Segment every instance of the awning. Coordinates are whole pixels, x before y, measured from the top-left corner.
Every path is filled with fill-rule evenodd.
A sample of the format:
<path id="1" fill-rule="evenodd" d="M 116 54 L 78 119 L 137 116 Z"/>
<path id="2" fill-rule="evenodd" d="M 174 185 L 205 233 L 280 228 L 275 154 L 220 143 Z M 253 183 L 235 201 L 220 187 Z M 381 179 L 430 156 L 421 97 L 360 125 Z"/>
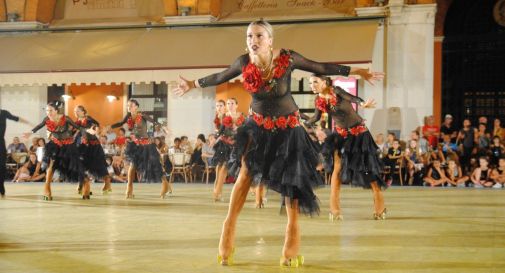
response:
<path id="1" fill-rule="evenodd" d="M 210 27 L 163 29 L 156 28 L 149 30 L 144 29 L 68 32 L 37 32 L 22 34 L 0 34 L 0 86 L 7 85 L 83 84 L 98 83 L 160 82 L 176 80 L 179 73 L 195 77 L 200 77 L 212 72 L 218 71 L 232 63 L 239 55 L 244 53 L 245 43 L 245 27 L 219 27 Z M 378 20 L 358 21 L 291 24 L 274 26 L 275 38 L 274 43 L 276 47 L 293 49 L 310 59 L 324 62 L 353 63 L 371 63 L 373 46 L 378 25 Z M 190 71 L 181 71 L 181 69 L 190 69 Z"/>

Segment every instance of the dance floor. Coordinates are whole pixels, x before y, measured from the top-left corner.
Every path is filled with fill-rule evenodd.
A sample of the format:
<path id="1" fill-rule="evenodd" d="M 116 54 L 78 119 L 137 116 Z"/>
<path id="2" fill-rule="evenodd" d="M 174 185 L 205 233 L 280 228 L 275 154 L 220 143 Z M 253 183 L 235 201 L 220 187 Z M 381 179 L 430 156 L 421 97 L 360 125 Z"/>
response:
<path id="1" fill-rule="evenodd" d="M 279 216 L 279 195 L 269 192 L 266 208 L 260 210 L 254 208 L 253 196 L 249 196 L 239 220 L 237 233 L 235 265 L 228 267 L 217 266 L 216 257 L 221 225 L 227 210 L 227 203 L 214 203 L 211 197 L 212 185 L 192 184 L 175 184 L 175 194 L 166 200 L 157 199 L 160 184 L 135 184 L 135 200 L 123 200 L 124 184 L 113 184 L 113 194 L 105 197 L 100 194 L 100 185 L 93 185 L 94 193 L 91 200 L 81 200 L 75 192 L 75 184 L 53 184 L 54 202 L 41 201 L 42 183 L 6 184 L 8 197 L 0 201 L 0 273 L 30 273 L 47 272 L 56 273 L 97 272 L 123 273 L 160 272 L 354 272 L 505 272 L 505 189 L 500 190 L 393 187 L 384 192 L 389 213 L 386 221 L 372 221 L 372 199 L 370 191 L 345 187 L 342 192 L 344 222 L 328 222 L 328 209 L 329 187 L 317 190 L 322 209 L 320 217 L 301 217 L 302 241 L 301 252 L 305 257 L 305 265 L 298 269 L 281 269 L 278 265 L 282 247 L 286 216 Z M 229 195 L 232 186 L 225 185 L 225 195 Z"/>

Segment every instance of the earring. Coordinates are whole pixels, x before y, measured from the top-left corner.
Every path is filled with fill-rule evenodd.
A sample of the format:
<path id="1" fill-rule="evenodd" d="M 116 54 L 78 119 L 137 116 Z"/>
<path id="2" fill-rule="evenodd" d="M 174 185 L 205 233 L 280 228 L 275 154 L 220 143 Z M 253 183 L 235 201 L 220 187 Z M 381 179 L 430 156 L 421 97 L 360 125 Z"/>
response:
<path id="1" fill-rule="evenodd" d="M 270 52 L 273 53 L 273 48 L 274 47 L 270 46 Z"/>
<path id="2" fill-rule="evenodd" d="M 249 53 L 249 51 L 248 47 L 245 47 L 245 52 L 248 53 Z"/>

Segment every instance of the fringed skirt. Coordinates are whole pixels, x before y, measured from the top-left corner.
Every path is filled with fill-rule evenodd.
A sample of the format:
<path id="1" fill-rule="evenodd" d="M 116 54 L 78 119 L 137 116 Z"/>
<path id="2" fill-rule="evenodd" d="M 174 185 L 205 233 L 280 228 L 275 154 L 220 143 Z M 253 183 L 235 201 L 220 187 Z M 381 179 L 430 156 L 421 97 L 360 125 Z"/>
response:
<path id="1" fill-rule="evenodd" d="M 79 147 L 83 160 L 84 168 L 88 173 L 96 178 L 104 177 L 108 175 L 107 164 L 105 158 L 105 154 L 102 147 L 98 141 L 99 140 L 94 140 L 84 141 L 84 139 Z"/>
<path id="2" fill-rule="evenodd" d="M 137 174 L 141 182 L 161 182 L 163 170 L 160 160 L 160 155 L 154 144 L 147 141 L 140 141 L 136 143 L 132 141 L 127 143 L 125 151 L 125 157 L 136 169 Z"/>
<path id="3" fill-rule="evenodd" d="M 383 177 L 383 164 L 377 152 L 378 148 L 372 136 L 368 130 L 364 125 L 360 125 L 347 129 L 339 129 L 327 137 L 323 146 L 323 156 L 328 159 L 333 159 L 335 151 L 341 158 L 341 169 L 340 178 L 343 183 L 350 183 L 354 186 L 358 186 L 366 188 L 371 188 L 371 182 L 375 182 L 383 189 L 387 187 Z M 329 160 L 331 161 L 325 167 L 327 172 L 333 169 L 333 160 Z"/>
<path id="4" fill-rule="evenodd" d="M 76 145 L 72 139 L 67 139 L 63 140 L 51 139 L 45 146 L 44 152 L 43 161 L 49 166 L 51 160 L 53 160 L 53 165 L 52 170 L 55 171 L 57 170 L 63 180 L 70 182 L 76 182 L 84 180 L 84 167 L 81 155 Z"/>
<path id="5" fill-rule="evenodd" d="M 227 163 L 229 161 L 231 152 L 232 152 L 233 146 L 230 141 L 226 141 L 229 139 L 222 137 L 220 137 L 220 138 L 216 143 L 213 148 L 215 153 L 211 160 L 211 165 L 216 166 Z"/>
<path id="6" fill-rule="evenodd" d="M 251 177 L 253 185 L 264 184 L 273 190 L 278 192 L 284 197 L 288 197 L 292 200 L 298 200 L 300 211 L 306 214 L 319 213 L 319 204 L 313 189 L 324 184 L 321 177 L 316 170 L 319 160 L 315 145 L 306 132 L 299 124 L 297 113 L 287 116 L 285 120 L 291 121 L 288 125 L 281 122 L 279 128 L 272 118 L 261 117 L 261 121 L 253 116 L 249 117 L 243 126 L 239 127 L 235 139 L 235 143 L 228 166 L 231 174 L 237 175 L 241 166 L 241 160 L 243 157 Z"/>

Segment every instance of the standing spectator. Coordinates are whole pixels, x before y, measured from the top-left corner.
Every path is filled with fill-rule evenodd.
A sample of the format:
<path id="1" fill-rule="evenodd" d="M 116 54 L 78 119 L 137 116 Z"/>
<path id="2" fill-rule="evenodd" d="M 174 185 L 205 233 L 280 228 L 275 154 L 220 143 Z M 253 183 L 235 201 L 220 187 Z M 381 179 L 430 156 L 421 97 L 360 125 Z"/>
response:
<path id="1" fill-rule="evenodd" d="M 477 188 L 487 187 L 491 187 L 495 184 L 494 183 L 491 177 L 491 170 L 489 167 L 489 161 L 487 157 L 483 156 L 479 158 L 479 167 L 474 170 L 471 176 L 471 179 L 474 184 L 474 187 Z"/>
<path id="2" fill-rule="evenodd" d="M 478 154 L 481 156 L 485 156 L 487 153 L 488 149 L 490 145 L 490 138 L 488 132 L 487 134 L 486 124 L 484 123 L 480 123 L 478 129 L 477 136 L 478 150 Z"/>
<path id="3" fill-rule="evenodd" d="M 421 138 L 419 132 L 420 131 L 414 130 L 411 133 L 410 138 L 411 136 L 411 140 L 416 140 L 418 145 L 417 145 L 420 150 L 420 153 L 424 155 L 425 154 L 428 152 L 429 148 L 429 144 L 428 142 L 425 138 Z"/>
<path id="4" fill-rule="evenodd" d="M 505 128 L 502 128 L 501 125 L 501 120 L 497 118 L 494 121 L 493 133 L 492 136 L 494 137 L 498 136 L 502 142 L 505 141 Z"/>
<path id="5" fill-rule="evenodd" d="M 505 151 L 505 147 L 500 141 L 500 137 L 494 135 L 492 144 L 490 146 L 491 158 L 491 162 L 493 166 L 498 166 L 498 162 L 499 160 L 503 155 Z"/>
<path id="6" fill-rule="evenodd" d="M 457 134 L 457 129 L 454 127 L 453 122 L 453 116 L 449 114 L 447 114 L 446 116 L 445 114 L 444 122 L 441 127 L 440 130 L 441 134 L 441 138 L 443 138 L 444 135 L 449 135 L 452 142 L 456 142 Z"/>
<path id="7" fill-rule="evenodd" d="M 418 144 L 416 140 L 410 140 L 409 142 L 409 146 L 406 148 L 404 157 L 407 162 L 407 167 L 409 175 L 408 185 L 412 185 L 413 184 L 414 176 L 415 172 L 421 170 L 423 161 L 422 156 L 418 147 L 417 148 Z"/>
<path id="8" fill-rule="evenodd" d="M 427 139 L 431 147 L 434 149 L 436 148 L 438 143 L 438 139 L 440 135 L 440 129 L 438 126 L 434 125 L 434 117 L 432 115 L 425 117 L 425 124 L 422 128 L 422 132 L 423 136 Z"/>
<path id="9" fill-rule="evenodd" d="M 9 144 L 7 149 L 8 153 L 25 153 L 28 151 L 24 143 L 21 143 L 19 137 L 14 137 L 13 139 L 13 143 Z"/>
<path id="10" fill-rule="evenodd" d="M 502 156 L 499 160 L 498 167 L 493 170 L 491 174 L 491 179 L 493 179 L 495 183 L 496 184 L 492 187 L 495 188 L 501 188 L 505 187 L 505 158 L 503 157 Z"/>
<path id="11" fill-rule="evenodd" d="M 202 148 L 202 159 L 207 161 L 207 165 L 212 166 L 211 162 L 215 152 L 213 148 L 215 143 L 216 143 L 216 136 L 213 134 L 209 134 L 207 143 L 204 144 Z"/>
<path id="12" fill-rule="evenodd" d="M 463 122 L 463 127 L 460 131 L 458 137 L 458 141 L 460 141 L 462 146 L 461 163 L 462 167 L 464 171 L 469 171 L 470 167 L 470 160 L 475 148 L 477 140 L 477 130 L 471 126 L 471 123 L 469 119 L 465 119 Z"/>

